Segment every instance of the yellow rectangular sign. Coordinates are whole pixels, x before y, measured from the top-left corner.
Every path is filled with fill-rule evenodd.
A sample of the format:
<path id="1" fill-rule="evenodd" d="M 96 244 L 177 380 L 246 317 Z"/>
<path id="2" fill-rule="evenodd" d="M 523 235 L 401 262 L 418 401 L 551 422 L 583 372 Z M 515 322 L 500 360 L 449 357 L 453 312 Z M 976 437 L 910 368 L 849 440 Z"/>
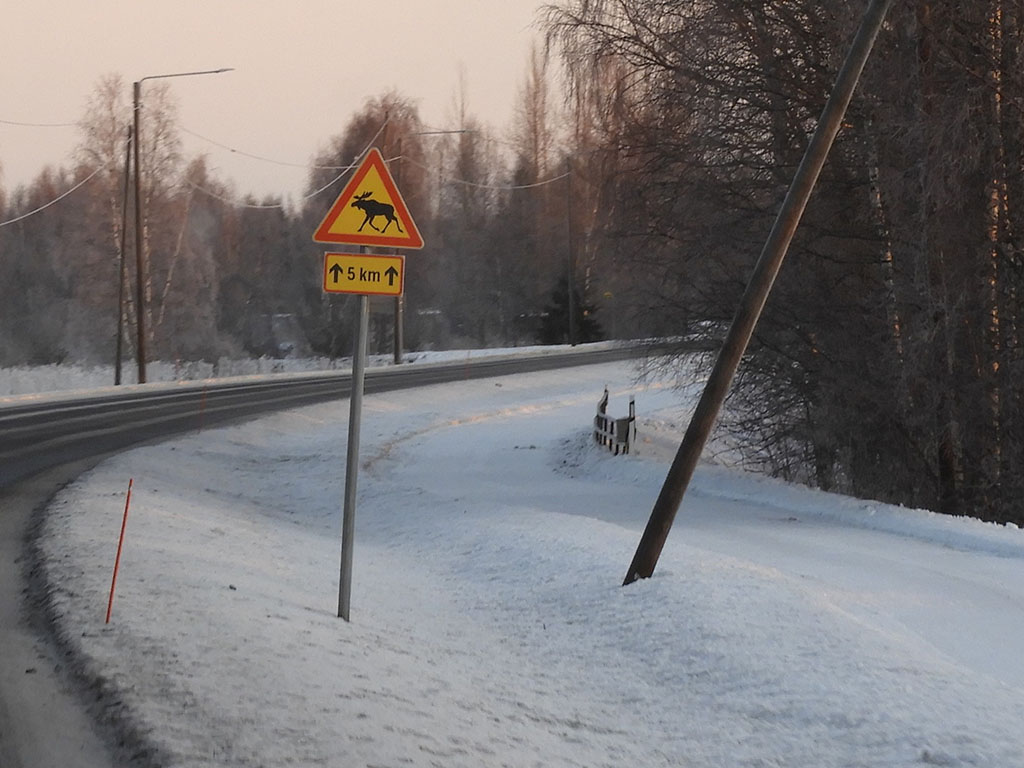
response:
<path id="1" fill-rule="evenodd" d="M 400 296 L 404 293 L 404 274 L 405 256 L 399 255 L 325 253 L 323 277 L 323 292 L 369 295 Z"/>

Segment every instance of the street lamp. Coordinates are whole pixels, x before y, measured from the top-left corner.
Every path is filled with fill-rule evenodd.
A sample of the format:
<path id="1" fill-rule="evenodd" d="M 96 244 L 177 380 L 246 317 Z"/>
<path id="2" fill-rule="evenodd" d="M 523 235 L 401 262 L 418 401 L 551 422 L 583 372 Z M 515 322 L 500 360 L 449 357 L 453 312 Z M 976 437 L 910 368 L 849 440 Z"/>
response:
<path id="1" fill-rule="evenodd" d="M 195 71 L 142 77 L 133 84 L 134 158 L 135 235 L 136 267 L 137 362 L 138 368 L 138 383 L 146 383 L 146 349 L 145 345 L 144 296 L 145 272 L 143 250 L 143 227 L 140 162 L 141 131 L 140 133 L 141 83 L 147 80 L 225 73 L 234 69 L 222 68 L 214 70 Z"/>

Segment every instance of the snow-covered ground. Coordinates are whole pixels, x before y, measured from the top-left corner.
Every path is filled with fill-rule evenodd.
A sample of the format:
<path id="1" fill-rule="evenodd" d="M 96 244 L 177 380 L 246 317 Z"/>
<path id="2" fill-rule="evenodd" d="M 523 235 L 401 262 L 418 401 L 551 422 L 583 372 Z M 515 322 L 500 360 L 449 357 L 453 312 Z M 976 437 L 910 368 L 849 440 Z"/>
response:
<path id="1" fill-rule="evenodd" d="M 366 396 L 364 404 L 351 624 L 336 618 L 347 402 L 314 406 L 131 451 L 108 461 L 64 491 L 50 509 L 42 538 L 62 633 L 83 666 L 118 696 L 167 766 L 698 766 L 993 766 L 1024 766 L 1024 531 L 813 492 L 708 463 L 698 471 L 653 579 L 619 586 L 686 422 L 695 390 L 636 384 L 628 364 L 609 364 Z M 624 414 L 629 394 L 636 395 L 640 442 L 632 455 L 613 457 L 588 437 L 594 406 L 607 383 L 613 415 Z M 112 623 L 103 622 L 128 478 L 135 483 Z"/>

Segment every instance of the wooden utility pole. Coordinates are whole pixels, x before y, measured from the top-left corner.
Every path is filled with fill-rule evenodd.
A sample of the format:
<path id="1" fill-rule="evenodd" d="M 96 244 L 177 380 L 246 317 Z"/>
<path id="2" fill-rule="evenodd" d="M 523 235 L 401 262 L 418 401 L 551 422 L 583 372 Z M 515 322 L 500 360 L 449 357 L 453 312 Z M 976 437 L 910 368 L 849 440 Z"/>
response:
<path id="1" fill-rule="evenodd" d="M 759 258 L 708 381 L 661 490 L 624 581 L 624 585 L 652 575 L 678 509 L 763 308 L 825 161 L 892 0 L 871 0 L 813 135 Z"/>

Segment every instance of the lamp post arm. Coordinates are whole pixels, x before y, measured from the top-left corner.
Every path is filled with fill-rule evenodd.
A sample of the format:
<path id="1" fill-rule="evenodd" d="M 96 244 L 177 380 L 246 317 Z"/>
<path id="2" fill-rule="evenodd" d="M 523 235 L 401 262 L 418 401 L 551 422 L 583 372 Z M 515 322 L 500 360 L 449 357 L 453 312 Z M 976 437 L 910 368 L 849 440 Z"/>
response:
<path id="1" fill-rule="evenodd" d="M 234 71 L 234 68 L 218 68 L 220 69 L 195 71 L 146 76 L 136 81 L 136 85 L 147 80 L 171 78 L 211 74 L 217 74 Z"/>

